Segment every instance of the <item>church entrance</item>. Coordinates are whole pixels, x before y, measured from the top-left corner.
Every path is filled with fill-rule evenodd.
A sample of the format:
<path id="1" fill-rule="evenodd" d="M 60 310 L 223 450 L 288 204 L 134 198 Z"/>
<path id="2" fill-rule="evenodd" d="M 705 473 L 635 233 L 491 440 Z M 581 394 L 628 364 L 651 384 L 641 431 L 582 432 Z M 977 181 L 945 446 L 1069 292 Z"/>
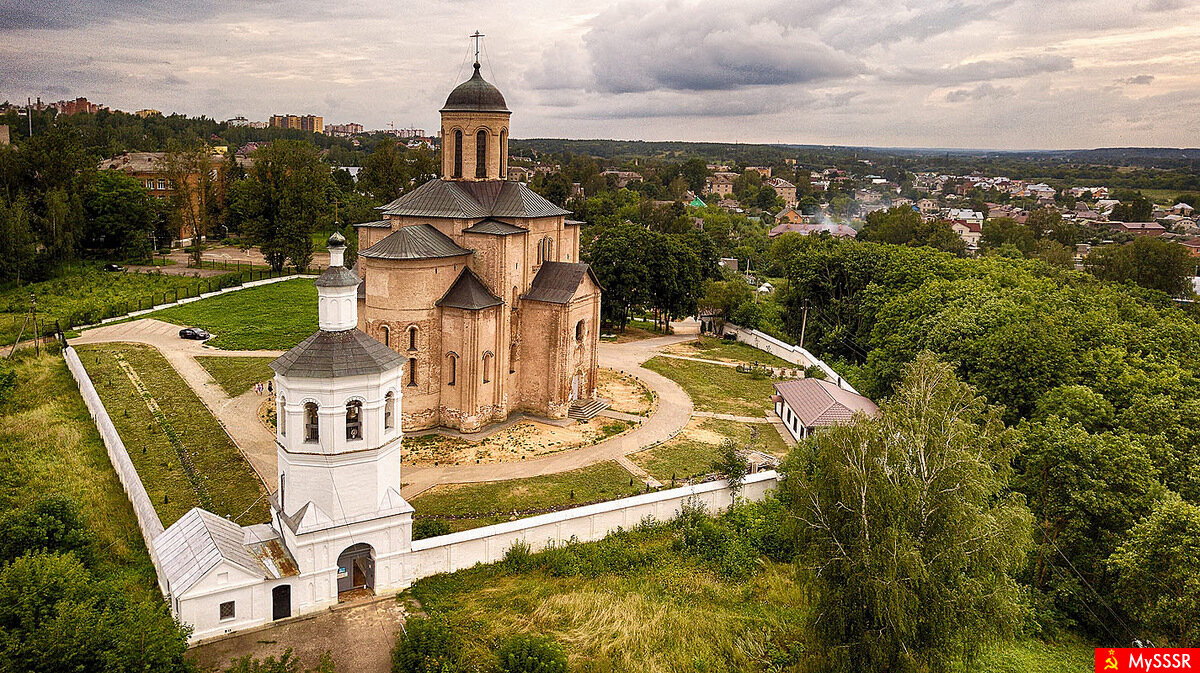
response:
<path id="1" fill-rule="evenodd" d="M 371 546 L 365 543 L 359 543 L 349 547 L 338 556 L 337 583 L 339 600 L 351 599 L 359 595 L 373 595 L 375 576 L 375 567 L 373 550 Z"/>
<path id="2" fill-rule="evenodd" d="M 272 589 L 272 620 L 284 619 L 291 616 L 291 604 L 290 585 L 280 585 Z"/>
<path id="3" fill-rule="evenodd" d="M 572 377 L 571 384 L 571 392 L 569 402 L 576 402 L 579 398 L 580 375 L 576 374 Z"/>

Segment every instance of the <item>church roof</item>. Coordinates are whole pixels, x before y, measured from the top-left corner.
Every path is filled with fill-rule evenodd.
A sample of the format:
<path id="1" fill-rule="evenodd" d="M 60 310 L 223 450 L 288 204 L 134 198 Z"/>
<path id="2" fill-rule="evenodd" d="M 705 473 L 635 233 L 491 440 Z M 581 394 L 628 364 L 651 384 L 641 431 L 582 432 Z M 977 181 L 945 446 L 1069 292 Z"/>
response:
<path id="1" fill-rule="evenodd" d="M 361 281 L 354 272 L 342 266 L 330 267 L 316 279 L 315 284 L 318 287 L 346 287 L 358 285 Z"/>
<path id="2" fill-rule="evenodd" d="M 382 214 L 419 217 L 466 219 L 495 218 L 527 218 L 565 215 L 571 212 L 554 205 L 519 182 L 495 180 L 483 181 L 451 181 L 435 178 L 412 191 L 379 208 Z"/>
<path id="3" fill-rule="evenodd" d="M 223 560 L 229 561 L 250 573 L 267 575 L 260 562 L 245 547 L 245 533 L 239 525 L 210 512 L 194 507 L 153 540 L 153 545 L 172 594 L 178 595 L 188 590 Z"/>
<path id="4" fill-rule="evenodd" d="M 451 287 L 443 297 L 437 301 L 436 305 L 446 308 L 455 308 L 467 310 L 478 310 L 504 304 L 502 299 L 492 294 L 480 278 L 468 267 L 465 267 Z"/>
<path id="5" fill-rule="evenodd" d="M 271 367 L 278 375 L 305 378 L 332 378 L 381 373 L 400 366 L 402 358 L 388 347 L 358 329 L 351 329 L 336 332 L 320 331 L 314 334 L 271 363 Z"/>
<path id="6" fill-rule="evenodd" d="M 456 244 L 447 236 L 428 223 L 402 227 L 368 248 L 358 253 L 360 257 L 383 259 L 431 259 L 472 254 L 471 250 L 464 249 Z"/>
<path id="7" fill-rule="evenodd" d="M 601 284 L 588 264 L 549 261 L 544 262 L 533 280 L 529 291 L 522 295 L 522 299 L 560 304 L 568 303 L 575 293 L 586 273 L 599 288 Z"/>
<path id="8" fill-rule="evenodd" d="M 484 80 L 480 72 L 480 65 L 477 61 L 474 65 L 474 72 L 471 78 L 456 87 L 449 95 L 441 111 L 476 111 L 509 112 L 504 98 L 500 91 L 493 85 Z"/>
<path id="9" fill-rule="evenodd" d="M 512 224 L 489 218 L 474 224 L 463 230 L 463 233 L 485 234 L 498 235 L 502 236 L 523 233 L 528 233 L 528 229 Z"/>
<path id="10" fill-rule="evenodd" d="M 388 220 L 377 221 L 354 224 L 350 225 L 356 228 L 362 227 L 369 228 L 390 228 L 391 224 Z"/>

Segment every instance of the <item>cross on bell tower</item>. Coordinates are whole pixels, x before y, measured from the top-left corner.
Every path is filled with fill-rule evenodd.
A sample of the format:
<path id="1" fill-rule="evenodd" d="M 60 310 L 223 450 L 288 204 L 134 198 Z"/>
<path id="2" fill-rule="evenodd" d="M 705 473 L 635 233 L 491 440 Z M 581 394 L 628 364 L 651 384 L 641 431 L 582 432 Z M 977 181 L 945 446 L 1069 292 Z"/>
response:
<path id="1" fill-rule="evenodd" d="M 480 51 L 480 38 L 486 36 L 477 30 L 469 37 L 474 39 L 475 43 L 475 64 L 477 65 L 481 62 L 479 61 Z"/>

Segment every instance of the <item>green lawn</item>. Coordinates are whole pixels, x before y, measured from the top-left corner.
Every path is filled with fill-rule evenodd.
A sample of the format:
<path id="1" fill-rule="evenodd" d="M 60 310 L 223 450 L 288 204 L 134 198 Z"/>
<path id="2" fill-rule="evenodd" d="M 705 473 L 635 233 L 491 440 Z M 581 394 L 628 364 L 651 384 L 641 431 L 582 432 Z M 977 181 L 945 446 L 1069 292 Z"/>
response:
<path id="1" fill-rule="evenodd" d="M 645 486 L 636 480 L 630 485 L 631 475 L 614 462 L 609 461 L 576 470 L 556 474 L 498 482 L 438 485 L 422 493 L 411 500 L 417 518 L 447 518 L 446 523 L 455 531 L 493 524 L 520 517 L 525 510 L 539 510 L 621 498 L 644 492 Z"/>
<path id="2" fill-rule="evenodd" d="M 630 459 L 659 481 L 669 485 L 673 479 L 682 480 L 709 473 L 714 462 L 720 458 L 721 444 L 703 441 L 688 437 L 686 431 L 678 436 L 659 445 L 630 455 Z M 751 438 L 752 431 L 748 424 L 712 418 L 703 420 L 699 428 L 733 440 L 739 448 L 749 446 L 754 449 L 775 455 L 783 455 L 787 449 L 786 444 L 771 424 L 755 424 L 759 434 L 755 440 Z"/>
<path id="3" fill-rule="evenodd" d="M 740 342 L 710 337 L 702 337 L 697 340 L 684 344 L 694 352 L 687 355 L 707 359 L 742 362 L 750 364 L 756 362 L 760 364 L 788 368 L 797 368 L 795 364 L 761 350 Z"/>
<path id="4" fill-rule="evenodd" d="M 737 372 L 733 367 L 689 361 L 659 356 L 648 360 L 643 366 L 674 380 L 689 394 L 697 410 L 745 416 L 760 417 L 773 407 L 769 399 L 774 391 L 772 379 L 756 379 L 750 374 Z"/>
<path id="5" fill-rule="evenodd" d="M 95 572 L 98 576 L 116 581 L 129 592 L 150 597 L 158 592 L 155 573 L 130 504 L 112 468 L 102 441 L 62 357 L 58 355 L 35 357 L 30 352 L 19 356 L 13 361 L 18 383 L 13 397 L 0 408 L 0 512 L 29 505 L 41 497 L 56 494 L 69 496 L 78 503 L 93 541 L 98 565 Z"/>
<path id="6" fill-rule="evenodd" d="M 155 312 L 147 316 L 181 325 L 201 327 L 215 336 L 208 344 L 214 347 L 231 350 L 287 350 L 317 331 L 317 295 L 315 286 L 312 279 L 295 279 L 287 281 L 246 289 Z"/>
<path id="7" fill-rule="evenodd" d="M 70 268 L 54 279 L 0 290 L 0 344 L 10 344 L 15 340 L 29 310 L 30 294 L 36 295 L 39 321 L 45 321 L 45 332 L 52 331 L 56 319 L 65 331 L 75 325 L 96 323 L 102 319 L 172 301 L 212 289 L 234 284 L 236 274 L 202 279 L 151 272 L 103 272 L 99 263 L 88 262 Z M 29 338 L 28 327 L 23 338 Z"/>
<path id="8" fill-rule="evenodd" d="M 233 517 L 241 524 L 266 522 L 269 514 L 262 483 L 222 427 L 164 357 L 151 347 L 133 344 L 81 346 L 78 352 L 108 412 L 126 445 L 143 483 L 164 525 L 168 526 L 193 507 L 200 506 L 219 515 Z M 122 360 L 134 371 L 160 412 L 153 413 L 121 364 Z"/>
<path id="9" fill-rule="evenodd" d="M 217 382 L 229 397 L 236 397 L 250 390 L 255 383 L 268 381 L 275 375 L 268 365 L 276 358 L 266 357 L 242 357 L 198 356 L 196 360 Z"/>

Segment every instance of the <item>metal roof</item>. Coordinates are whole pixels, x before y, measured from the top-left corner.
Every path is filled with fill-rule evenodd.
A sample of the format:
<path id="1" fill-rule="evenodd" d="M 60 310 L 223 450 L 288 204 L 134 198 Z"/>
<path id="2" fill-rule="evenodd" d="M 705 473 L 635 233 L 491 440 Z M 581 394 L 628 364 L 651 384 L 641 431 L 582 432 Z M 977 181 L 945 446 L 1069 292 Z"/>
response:
<path id="1" fill-rule="evenodd" d="M 462 231 L 464 233 L 502 235 L 500 236 L 523 233 L 528 233 L 528 229 L 512 224 L 489 218 L 487 218 L 470 226 Z"/>
<path id="2" fill-rule="evenodd" d="M 360 280 L 356 274 L 343 266 L 330 267 L 315 280 L 316 287 L 346 287 L 358 285 Z"/>
<path id="3" fill-rule="evenodd" d="M 779 395 L 806 427 L 823 427 L 849 421 L 857 411 L 870 416 L 875 416 L 878 412 L 878 408 L 869 398 L 841 388 L 833 382 L 815 378 L 806 378 L 773 384 Z"/>
<path id="4" fill-rule="evenodd" d="M 187 591 L 223 560 L 231 562 L 252 574 L 267 576 L 265 568 L 245 547 L 246 536 L 242 527 L 213 513 L 194 507 L 158 536 L 153 543 L 163 573 L 167 580 L 169 590 L 176 595 Z"/>
<path id="5" fill-rule="evenodd" d="M 504 97 L 496 87 L 482 78 L 480 71 L 480 65 L 477 61 L 474 65 L 474 72 L 471 78 L 456 87 L 449 95 L 441 111 L 461 110 L 476 111 L 509 112 Z"/>
<path id="6" fill-rule="evenodd" d="M 544 262 L 533 280 L 529 291 L 522 295 L 521 299 L 561 304 L 568 303 L 574 295 L 585 275 L 589 276 L 599 289 L 600 283 L 587 263 Z"/>
<path id="7" fill-rule="evenodd" d="M 469 267 L 465 267 L 455 282 L 443 297 L 437 301 L 436 305 L 446 308 L 455 308 L 467 310 L 477 310 L 504 304 L 503 300 L 492 293 L 483 282 Z"/>
<path id="8" fill-rule="evenodd" d="M 577 226 L 582 225 L 587 223 L 579 220 L 568 219 L 564 219 L 564 225 L 569 226 Z"/>
<path id="9" fill-rule="evenodd" d="M 418 217 L 467 219 L 496 218 L 528 218 L 567 215 L 570 211 L 560 208 L 534 192 L 520 182 L 496 180 L 480 181 L 453 181 L 436 178 L 378 209 L 384 214 Z"/>
<path id="10" fill-rule="evenodd" d="M 381 373 L 400 366 L 403 360 L 399 354 L 358 329 L 350 329 L 336 332 L 320 331 L 311 336 L 271 363 L 271 368 L 280 375 L 304 378 L 332 378 Z"/>
<path id="11" fill-rule="evenodd" d="M 393 232 L 378 242 L 359 253 L 360 257 L 383 259 L 431 259 L 473 254 L 471 250 L 465 249 L 455 244 L 453 240 L 429 224 L 417 224 L 403 227 Z"/>
<path id="12" fill-rule="evenodd" d="M 362 227 L 371 228 L 390 228 L 391 224 L 389 220 L 380 220 L 371 222 L 359 223 L 350 225 L 356 228 Z"/>

